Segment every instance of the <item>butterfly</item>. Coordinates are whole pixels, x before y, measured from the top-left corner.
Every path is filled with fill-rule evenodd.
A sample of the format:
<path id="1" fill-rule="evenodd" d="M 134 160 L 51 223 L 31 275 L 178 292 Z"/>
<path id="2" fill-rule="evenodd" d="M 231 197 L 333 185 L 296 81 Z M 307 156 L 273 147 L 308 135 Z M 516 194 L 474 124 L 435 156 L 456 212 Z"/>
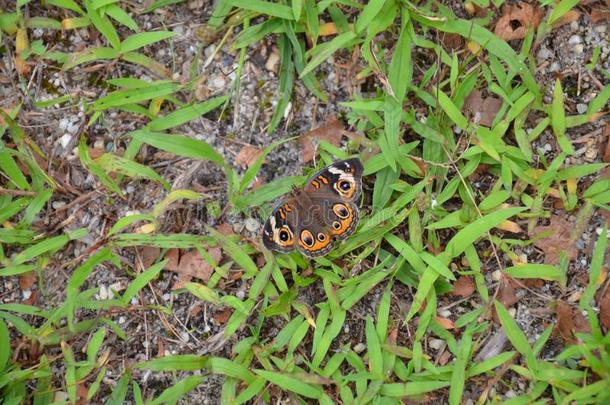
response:
<path id="1" fill-rule="evenodd" d="M 355 232 L 359 219 L 358 199 L 361 193 L 363 166 L 358 157 L 345 160 L 338 161 L 323 169 L 310 178 L 302 188 L 293 186 L 292 191 L 281 198 L 263 227 L 262 235 L 263 243 L 267 249 L 285 253 L 296 249 L 306 256 L 311 257 L 323 256 L 332 250 L 336 241 L 342 241 Z"/>

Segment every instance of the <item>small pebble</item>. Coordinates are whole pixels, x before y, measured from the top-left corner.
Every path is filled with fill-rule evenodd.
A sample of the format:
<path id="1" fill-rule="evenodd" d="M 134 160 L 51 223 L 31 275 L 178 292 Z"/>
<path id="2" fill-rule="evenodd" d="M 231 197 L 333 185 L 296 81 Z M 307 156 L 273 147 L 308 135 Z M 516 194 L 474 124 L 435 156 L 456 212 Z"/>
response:
<path id="1" fill-rule="evenodd" d="M 238 290 L 235 295 L 235 296 L 241 300 L 245 298 L 245 292 L 242 290 Z"/>
<path id="2" fill-rule="evenodd" d="M 358 354 L 363 352 L 366 348 L 366 345 L 363 343 L 361 342 L 357 344 L 353 347 L 354 352 L 358 353 Z"/>
<path id="3" fill-rule="evenodd" d="M 568 43 L 571 45 L 580 44 L 582 41 L 581 37 L 578 35 L 573 35 L 569 38 Z"/>
<path id="4" fill-rule="evenodd" d="M 66 202 L 57 200 L 59 201 L 53 201 L 51 205 L 52 205 L 52 208 L 56 210 L 61 208 L 65 206 L 66 204 Z"/>
<path id="5" fill-rule="evenodd" d="M 574 52 L 577 54 L 582 54 L 584 51 L 584 45 L 580 44 L 576 44 L 575 46 L 574 44 Z"/>
<path id="6" fill-rule="evenodd" d="M 260 225 L 258 221 L 256 219 L 252 218 L 247 218 L 244 223 L 246 230 L 253 233 L 258 231 L 260 227 Z"/>
<path id="7" fill-rule="evenodd" d="M 23 300 L 27 300 L 31 297 L 32 293 L 32 291 L 30 290 L 25 290 L 21 292 L 23 293 L 22 294 Z"/>
<path id="8" fill-rule="evenodd" d="M 509 399 L 517 396 L 517 394 L 514 390 L 510 390 L 505 393 L 505 397 Z"/>
<path id="9" fill-rule="evenodd" d="M 508 309 L 508 312 L 511 317 L 512 318 L 514 319 L 516 315 L 516 311 L 517 312 L 515 308 L 513 307 L 512 307 Z"/>
<path id="10" fill-rule="evenodd" d="M 170 301 L 171 297 L 171 294 L 168 293 L 164 293 L 162 297 L 165 302 Z"/>
<path id="11" fill-rule="evenodd" d="M 72 135 L 68 133 L 66 133 L 59 140 L 62 147 L 65 150 L 68 146 L 72 139 Z"/>
<path id="12" fill-rule="evenodd" d="M 429 342 L 429 347 L 437 351 L 441 350 L 445 345 L 445 341 L 444 341 L 440 339 L 430 339 Z"/>
<path id="13" fill-rule="evenodd" d="M 500 281 L 502 277 L 502 272 L 499 270 L 493 271 L 491 276 L 493 281 Z"/>
<path id="14" fill-rule="evenodd" d="M 451 317 L 452 313 L 450 310 L 446 309 L 439 312 L 439 315 L 445 318 L 447 318 Z"/>
<path id="15" fill-rule="evenodd" d="M 124 324 L 126 321 L 126 317 L 124 316 L 120 316 L 118 320 L 119 325 L 120 324 Z"/>
<path id="16" fill-rule="evenodd" d="M 576 106 L 576 109 L 579 114 L 583 114 L 587 112 L 588 107 L 586 104 L 582 103 L 578 103 Z"/>

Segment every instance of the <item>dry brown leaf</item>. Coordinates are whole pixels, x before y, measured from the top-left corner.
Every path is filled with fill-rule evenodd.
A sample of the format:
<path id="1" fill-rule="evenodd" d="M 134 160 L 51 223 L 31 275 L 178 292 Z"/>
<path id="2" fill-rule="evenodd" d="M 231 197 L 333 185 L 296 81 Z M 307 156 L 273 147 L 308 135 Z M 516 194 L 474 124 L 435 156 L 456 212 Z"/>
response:
<path id="1" fill-rule="evenodd" d="M 502 17 L 497 21 L 494 32 L 497 36 L 506 41 L 525 38 L 527 32 L 530 27 L 536 29 L 540 23 L 543 15 L 542 11 L 538 8 L 524 2 L 507 5 L 504 8 Z"/>
<path id="2" fill-rule="evenodd" d="M 455 329 L 455 325 L 453 321 L 447 318 L 439 316 L 434 317 L 436 320 L 443 329 L 448 330 Z"/>
<path id="3" fill-rule="evenodd" d="M 593 9 L 592 9 L 590 14 L 591 22 L 595 24 L 596 23 L 602 21 L 604 21 L 610 19 L 610 9 L 606 8 L 595 8 Z"/>
<path id="4" fill-rule="evenodd" d="M 245 145 L 240 151 L 235 159 L 235 163 L 239 166 L 243 168 L 247 168 L 251 166 L 260 156 L 263 152 L 263 150 L 256 147 L 249 145 Z"/>
<path id="5" fill-rule="evenodd" d="M 338 33 L 335 23 L 331 22 L 329 23 L 325 23 L 320 25 L 319 28 L 319 35 L 323 37 L 326 36 L 334 35 Z"/>
<path id="6" fill-rule="evenodd" d="M 234 233 L 233 229 L 231 225 L 227 223 L 223 223 L 216 227 L 218 232 L 225 236 L 228 236 L 234 234 Z"/>
<path id="7" fill-rule="evenodd" d="M 178 279 L 171 289 L 185 288 L 186 283 L 190 282 L 192 278 L 196 278 L 202 281 L 207 282 L 215 269 L 206 262 L 201 256 L 197 250 L 193 249 L 185 253 L 181 256 L 177 268 L 174 272 L 178 273 Z M 222 258 L 221 248 L 216 247 L 208 250 L 209 255 L 217 262 Z"/>
<path id="8" fill-rule="evenodd" d="M 441 41 L 446 48 L 449 49 L 459 49 L 463 46 L 463 41 L 462 36 L 456 33 L 445 33 L 440 37 Z"/>
<path id="9" fill-rule="evenodd" d="M 576 333 L 585 333 L 590 332 L 589 323 L 580 310 L 573 308 L 570 304 L 558 300 L 556 309 L 557 317 L 557 329 L 564 340 L 568 343 L 573 344 L 577 342 Z"/>
<path id="10" fill-rule="evenodd" d="M 177 271 L 178 267 L 180 253 L 179 255 L 179 249 L 175 248 L 172 248 L 167 252 L 165 256 L 168 260 L 168 261 L 164 268 L 166 270 L 173 271 Z"/>
<path id="11" fill-rule="evenodd" d="M 606 331 L 610 331 L 610 286 L 607 286 L 603 294 L 597 300 L 599 307 L 599 318 L 600 324 L 604 327 Z"/>
<path id="12" fill-rule="evenodd" d="M 535 241 L 534 245 L 543 251 L 545 255 L 545 263 L 553 265 L 559 264 L 561 252 L 565 252 L 569 260 L 573 260 L 579 255 L 571 236 L 571 232 L 574 226 L 558 215 L 551 217 L 551 223 L 547 226 L 535 226 L 532 237 L 535 237 L 543 232 L 549 236 Z"/>
<path id="13" fill-rule="evenodd" d="M 509 220 L 506 220 L 496 227 L 498 229 L 513 233 L 519 233 L 523 232 L 523 230 L 518 224 L 514 222 Z"/>
<path id="14" fill-rule="evenodd" d="M 84 382 L 78 382 L 76 388 L 77 388 L 76 393 L 76 400 L 75 405 L 84 405 L 88 403 L 87 399 L 88 395 L 88 389 L 85 385 Z"/>
<path id="15" fill-rule="evenodd" d="M 146 246 L 141 249 L 142 264 L 144 269 L 148 269 L 159 257 L 161 252 L 159 247 L 154 247 L 150 246 Z"/>
<path id="16" fill-rule="evenodd" d="M 496 97 L 489 97 L 483 98 L 482 93 L 478 90 L 474 89 L 465 100 L 463 110 L 470 112 L 474 118 L 475 122 L 490 128 L 498 112 L 502 105 L 502 100 Z"/>
<path id="17" fill-rule="evenodd" d="M 602 151 L 603 161 L 607 163 L 610 163 L 610 120 L 605 123 L 604 129 L 602 135 L 602 139 L 605 139 L 605 150 Z"/>
<path id="18" fill-rule="evenodd" d="M 213 317 L 215 321 L 218 325 L 222 325 L 226 323 L 232 314 L 232 309 L 228 307 L 226 307 L 223 309 L 215 312 L 213 316 Z"/>
<path id="19" fill-rule="evenodd" d="M 32 288 L 36 280 L 36 274 L 33 270 L 28 272 L 24 273 L 19 276 L 19 281 L 20 287 L 22 291 L 29 290 Z"/>
<path id="20" fill-rule="evenodd" d="M 335 116 L 330 116 L 323 125 L 306 133 L 299 138 L 299 142 L 301 146 L 301 150 L 303 163 L 311 162 L 314 158 L 316 153 L 316 141 L 323 140 L 335 146 L 339 146 L 344 132 L 343 124 Z"/>
<path id="21" fill-rule="evenodd" d="M 454 290 L 450 293 L 455 296 L 459 296 L 465 298 L 473 294 L 475 290 L 475 284 L 473 278 L 469 276 L 460 276 L 454 284 Z"/>
<path id="22" fill-rule="evenodd" d="M 553 25 L 554 29 L 559 27 L 577 20 L 580 18 L 581 14 L 578 10 L 573 9 L 571 10 L 570 10 L 559 19 Z"/>
<path id="23" fill-rule="evenodd" d="M 507 309 L 519 301 L 519 297 L 517 296 L 515 287 L 512 281 L 508 278 L 501 281 L 498 293 L 497 298 Z"/>

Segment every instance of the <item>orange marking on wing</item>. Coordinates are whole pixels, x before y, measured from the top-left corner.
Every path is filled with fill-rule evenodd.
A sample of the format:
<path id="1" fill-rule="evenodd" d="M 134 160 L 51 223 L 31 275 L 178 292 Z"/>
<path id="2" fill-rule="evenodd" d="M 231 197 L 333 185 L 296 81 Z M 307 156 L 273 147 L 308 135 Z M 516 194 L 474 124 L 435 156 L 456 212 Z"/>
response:
<path id="1" fill-rule="evenodd" d="M 287 212 L 292 212 L 292 208 L 289 208 L 291 207 L 287 204 L 283 206 L 284 210 Z"/>
<path id="2" fill-rule="evenodd" d="M 310 183 L 317 189 L 320 188 L 320 183 L 318 181 L 314 180 Z"/>
<path id="3" fill-rule="evenodd" d="M 286 218 L 286 216 L 283 210 L 282 209 L 278 209 L 280 210 L 278 211 L 280 216 L 282 220 L 285 220 Z"/>
<path id="4" fill-rule="evenodd" d="M 305 246 L 307 245 L 302 244 L 302 246 L 305 250 L 314 252 L 317 251 L 321 250 L 328 246 L 331 242 L 332 241 L 330 237 L 327 237 L 323 242 L 316 239 L 316 240 L 313 246 L 311 247 Z"/>
<path id="5" fill-rule="evenodd" d="M 320 179 L 324 184 L 328 184 L 329 182 L 327 178 L 321 175 L 317 177 L 319 178 L 317 179 Z"/>
<path id="6" fill-rule="evenodd" d="M 333 235 L 341 235 L 347 231 L 350 228 L 354 218 L 352 209 L 348 206 L 346 206 L 349 212 L 349 216 L 345 219 L 337 218 L 338 221 L 341 225 L 340 229 L 335 229 L 331 227 L 331 231 Z"/>

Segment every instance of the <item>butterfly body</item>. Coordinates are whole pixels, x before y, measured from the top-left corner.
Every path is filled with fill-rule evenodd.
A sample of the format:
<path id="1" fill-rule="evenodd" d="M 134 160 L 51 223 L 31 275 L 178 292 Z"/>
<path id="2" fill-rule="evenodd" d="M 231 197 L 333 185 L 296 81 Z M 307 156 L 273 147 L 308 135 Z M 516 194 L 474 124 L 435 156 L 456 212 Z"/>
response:
<path id="1" fill-rule="evenodd" d="M 281 199 L 266 222 L 263 228 L 263 243 L 269 249 L 281 252 L 287 252 L 297 249 L 306 256 L 313 257 L 325 255 L 334 247 L 336 241 L 342 240 L 353 234 L 358 223 L 359 211 L 356 203 L 361 192 L 361 180 L 363 169 L 362 163 L 356 158 L 339 161 L 323 169 L 310 178 L 303 188 L 293 187 L 292 191 Z"/>

